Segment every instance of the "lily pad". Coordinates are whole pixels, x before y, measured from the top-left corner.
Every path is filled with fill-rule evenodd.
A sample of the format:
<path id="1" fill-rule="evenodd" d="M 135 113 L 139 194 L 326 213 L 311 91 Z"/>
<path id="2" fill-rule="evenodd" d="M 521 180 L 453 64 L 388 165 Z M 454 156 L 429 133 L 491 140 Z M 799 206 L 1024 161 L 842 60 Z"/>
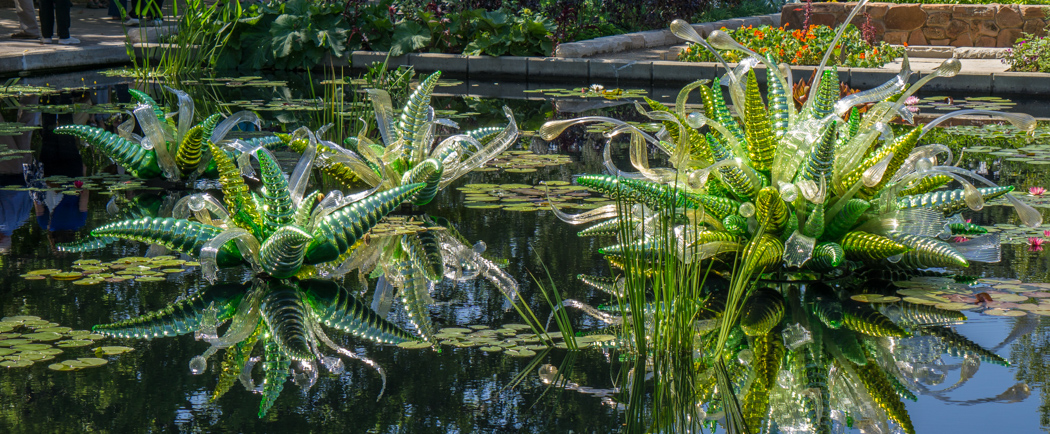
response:
<path id="1" fill-rule="evenodd" d="M 94 349 L 97 356 L 105 356 L 122 354 L 128 352 L 135 350 L 129 347 L 123 346 L 105 346 Z"/>

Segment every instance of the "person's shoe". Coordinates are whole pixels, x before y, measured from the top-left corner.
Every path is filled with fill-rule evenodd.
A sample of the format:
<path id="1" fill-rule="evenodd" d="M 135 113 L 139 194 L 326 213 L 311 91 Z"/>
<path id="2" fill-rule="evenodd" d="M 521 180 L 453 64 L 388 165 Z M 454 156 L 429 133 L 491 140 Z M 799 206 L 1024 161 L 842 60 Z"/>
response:
<path id="1" fill-rule="evenodd" d="M 138 26 L 141 22 L 136 18 L 128 18 L 127 20 L 123 22 L 123 25 L 130 27 Z"/>
<path id="2" fill-rule="evenodd" d="M 64 45 L 73 45 L 80 44 L 80 40 L 74 37 L 70 36 L 69 38 L 63 38 L 58 40 L 58 43 Z"/>
<path id="3" fill-rule="evenodd" d="M 23 32 L 18 32 L 11 35 L 10 34 L 10 38 L 14 39 L 25 40 L 38 39 L 41 37 L 38 35 L 34 35 L 21 31 Z"/>
<path id="4" fill-rule="evenodd" d="M 43 44 L 52 44 L 53 42 L 52 38 L 50 37 L 41 37 L 40 39 L 40 43 Z"/>

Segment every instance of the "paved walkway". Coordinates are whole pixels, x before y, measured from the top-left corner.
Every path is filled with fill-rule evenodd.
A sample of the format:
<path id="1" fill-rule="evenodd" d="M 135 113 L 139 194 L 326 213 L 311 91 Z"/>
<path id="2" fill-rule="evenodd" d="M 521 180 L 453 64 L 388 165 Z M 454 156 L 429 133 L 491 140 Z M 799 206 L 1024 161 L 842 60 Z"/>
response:
<path id="1" fill-rule="evenodd" d="M 600 83 L 620 79 L 671 87 L 700 78 L 713 78 L 721 74 L 715 64 L 691 64 L 665 60 L 674 58 L 675 47 L 667 46 L 581 58 L 528 58 L 448 55 L 417 53 L 390 60 L 392 64 L 410 64 L 423 72 L 439 69 L 465 78 L 492 79 L 491 75 L 503 75 L 507 79 L 523 81 L 574 82 Z M 0 75 L 26 75 L 44 72 L 65 72 L 96 68 L 129 62 L 125 40 L 142 40 L 143 28 L 128 28 L 129 36 L 119 22 L 110 20 L 106 9 L 87 9 L 82 5 L 73 5 L 71 34 L 83 41 L 80 45 L 68 46 L 10 39 L 9 35 L 20 30 L 14 8 L 0 9 Z M 928 89 L 985 94 L 1027 94 L 1050 95 L 1050 81 L 1045 74 L 1003 73 L 1008 68 L 999 59 L 964 58 L 962 73 L 954 79 L 936 80 Z M 862 69 L 840 70 L 841 75 L 849 75 L 848 83 L 855 88 L 867 88 L 881 83 L 898 73 L 900 65 L 899 60 L 880 69 Z M 942 47 L 912 47 L 911 65 L 918 77 L 933 70 L 952 53 L 936 52 Z M 339 63 L 357 68 L 386 56 L 381 53 L 356 52 Z M 808 76 L 805 66 L 795 76 Z"/>
<path id="2" fill-rule="evenodd" d="M 81 39 L 81 44 L 69 46 L 53 44 L 44 45 L 37 40 L 14 40 L 8 36 L 20 30 L 18 19 L 13 8 L 0 9 L 0 73 L 13 74 L 25 71 L 49 70 L 58 71 L 75 67 L 81 68 L 125 63 L 129 61 L 125 45 L 126 37 L 122 26 L 119 21 L 109 20 L 107 9 L 87 9 L 82 5 L 74 5 L 71 10 L 71 36 Z"/>

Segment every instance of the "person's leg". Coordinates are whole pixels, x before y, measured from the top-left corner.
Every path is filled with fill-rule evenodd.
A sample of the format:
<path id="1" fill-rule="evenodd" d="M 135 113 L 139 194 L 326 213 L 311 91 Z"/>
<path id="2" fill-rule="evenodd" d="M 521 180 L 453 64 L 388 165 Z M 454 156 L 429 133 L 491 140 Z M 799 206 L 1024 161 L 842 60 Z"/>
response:
<path id="1" fill-rule="evenodd" d="M 57 24 L 57 31 L 59 39 L 66 39 L 70 38 L 71 5 L 71 0 L 54 0 L 55 6 L 55 13 Z"/>
<path id="2" fill-rule="evenodd" d="M 55 9 L 54 0 L 40 0 L 40 15 L 41 35 L 43 39 L 50 40 L 54 34 L 55 16 Z"/>
<path id="3" fill-rule="evenodd" d="M 22 32 L 38 39 L 41 35 L 39 26 L 37 22 L 36 11 L 32 0 L 16 0 L 16 10 Z"/>

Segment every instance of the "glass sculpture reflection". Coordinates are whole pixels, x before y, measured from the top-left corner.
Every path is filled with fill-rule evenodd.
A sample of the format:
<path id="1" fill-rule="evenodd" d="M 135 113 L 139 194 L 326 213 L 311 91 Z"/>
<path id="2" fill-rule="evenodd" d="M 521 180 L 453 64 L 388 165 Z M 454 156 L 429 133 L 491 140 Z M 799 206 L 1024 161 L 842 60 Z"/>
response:
<path id="1" fill-rule="evenodd" d="M 221 349 L 226 353 L 218 368 L 219 378 L 212 400 L 218 399 L 237 382 L 263 396 L 259 409 L 259 417 L 263 417 L 274 403 L 289 378 L 302 387 L 309 389 L 317 380 L 320 366 L 338 375 L 343 369 L 343 362 L 338 356 L 359 360 L 376 369 L 386 382 L 382 369 L 370 359 L 340 346 L 329 337 L 325 329 L 332 329 L 381 344 L 395 344 L 415 340 L 414 336 L 381 317 L 337 283 L 323 280 L 282 280 L 259 278 L 245 284 L 222 284 L 210 286 L 184 300 L 176 302 L 161 310 L 138 317 L 114 323 L 94 326 L 93 331 L 114 337 L 148 339 L 177 336 L 193 333 L 197 339 L 211 344 L 208 350 L 190 361 L 190 372 L 201 375 L 207 368 L 207 360 Z M 256 381 L 255 370 L 261 370 L 262 381 Z M 326 350 L 335 352 L 336 356 L 326 354 Z"/>

